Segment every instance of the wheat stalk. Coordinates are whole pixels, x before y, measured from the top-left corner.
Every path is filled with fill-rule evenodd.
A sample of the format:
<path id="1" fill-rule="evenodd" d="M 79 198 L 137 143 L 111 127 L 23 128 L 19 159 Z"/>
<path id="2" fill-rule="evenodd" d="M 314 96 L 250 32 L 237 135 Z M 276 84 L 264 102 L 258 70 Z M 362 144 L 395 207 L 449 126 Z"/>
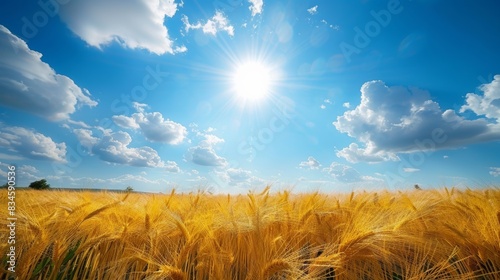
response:
<path id="1" fill-rule="evenodd" d="M 270 263 L 266 265 L 262 271 L 261 276 L 262 274 L 262 279 L 268 279 L 272 277 L 272 276 L 281 272 L 287 272 L 292 269 L 291 265 L 285 260 L 281 259 L 273 259 Z"/>

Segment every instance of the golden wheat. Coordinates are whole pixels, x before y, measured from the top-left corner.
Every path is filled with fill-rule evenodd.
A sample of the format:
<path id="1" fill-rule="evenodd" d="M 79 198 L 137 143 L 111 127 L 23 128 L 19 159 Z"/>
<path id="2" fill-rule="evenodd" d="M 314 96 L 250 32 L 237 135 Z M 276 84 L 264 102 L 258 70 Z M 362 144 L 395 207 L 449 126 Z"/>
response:
<path id="1" fill-rule="evenodd" d="M 272 193 L 269 187 L 260 192 L 243 195 L 216 195 L 199 192 L 187 194 L 172 192 L 167 195 L 107 192 L 18 190 L 16 199 L 17 209 L 16 246 L 17 260 L 16 279 L 202 279 L 255 280 L 292 279 L 315 280 L 364 279 L 500 279 L 500 190 L 495 188 L 473 190 L 469 189 L 447 188 L 432 190 L 352 192 L 346 194 L 294 193 L 287 191 Z M 0 240 L 7 240 L 8 235 L 6 206 L 0 212 Z M 0 271 L 0 279 L 7 279 L 8 273 L 4 256 Z M 0 196 L 0 205 L 7 205 L 7 195 L 4 191 Z M 7 242 L 1 242 L 0 252 L 8 252 Z"/>

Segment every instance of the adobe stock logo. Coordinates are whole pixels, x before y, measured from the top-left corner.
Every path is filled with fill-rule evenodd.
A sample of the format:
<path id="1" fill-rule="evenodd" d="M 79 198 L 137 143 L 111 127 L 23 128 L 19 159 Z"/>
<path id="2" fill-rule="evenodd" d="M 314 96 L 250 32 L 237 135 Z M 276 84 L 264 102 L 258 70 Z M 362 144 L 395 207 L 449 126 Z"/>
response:
<path id="1" fill-rule="evenodd" d="M 23 26 L 22 27 L 22 34 L 26 39 L 30 39 L 34 37 L 38 34 L 39 29 L 42 28 L 48 24 L 50 18 L 55 17 L 59 12 L 61 5 L 65 5 L 72 0 L 49 0 L 45 1 L 43 0 L 39 0 L 38 4 L 41 9 L 36 12 L 32 15 L 31 20 L 26 17 L 22 17 Z"/>
<path id="2" fill-rule="evenodd" d="M 341 50 L 343 55 L 348 63 L 350 63 L 352 55 L 361 53 L 362 49 L 366 48 L 371 43 L 373 38 L 377 37 L 381 32 L 383 28 L 387 27 L 390 23 L 394 15 L 398 15 L 403 11 L 403 7 L 401 5 L 400 0 L 389 0 L 386 9 L 383 9 L 377 12 L 375 10 L 371 10 L 370 13 L 373 19 L 365 24 L 364 28 L 362 30 L 359 26 L 354 27 L 355 34 L 353 40 L 352 44 L 345 42 L 346 41 L 341 42 L 339 46 Z"/>

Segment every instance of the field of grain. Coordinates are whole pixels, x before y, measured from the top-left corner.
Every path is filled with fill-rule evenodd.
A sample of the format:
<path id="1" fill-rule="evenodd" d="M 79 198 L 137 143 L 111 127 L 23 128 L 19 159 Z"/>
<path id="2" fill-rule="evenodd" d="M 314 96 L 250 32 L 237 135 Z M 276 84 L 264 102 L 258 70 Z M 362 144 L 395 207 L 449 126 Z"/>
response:
<path id="1" fill-rule="evenodd" d="M 214 195 L 202 193 L 167 195 L 111 192 L 18 190 L 16 194 L 17 213 L 16 242 L 17 261 L 16 268 L 16 279 L 208 279 L 305 279 L 500 279 L 500 190 L 495 188 L 475 190 L 444 189 L 435 190 L 360 192 L 327 195 L 319 193 L 295 194 L 288 192 L 269 193 L 269 188 L 261 193 L 233 196 Z M 6 260 L 8 229 L 5 225 L 7 216 L 6 207 L 1 208 L 0 247 L 3 258 L 0 274 L 0 279 L 8 279 Z M 7 195 L 5 191 L 0 194 L 1 205 L 7 205 Z"/>

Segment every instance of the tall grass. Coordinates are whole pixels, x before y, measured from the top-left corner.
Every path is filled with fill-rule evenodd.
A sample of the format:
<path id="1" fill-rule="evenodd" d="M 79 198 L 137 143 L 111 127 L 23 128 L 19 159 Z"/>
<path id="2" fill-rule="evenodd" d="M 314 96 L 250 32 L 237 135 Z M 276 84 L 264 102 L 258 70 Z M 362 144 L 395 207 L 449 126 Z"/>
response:
<path id="1" fill-rule="evenodd" d="M 329 195 L 318 193 L 294 194 L 287 191 L 270 194 L 268 188 L 261 193 L 234 196 L 213 195 L 202 193 L 161 195 L 131 193 L 18 190 L 16 199 L 18 212 L 16 244 L 18 258 L 16 279 L 186 279 L 248 279 L 323 279 L 500 279 L 500 190 L 493 188 L 478 190 L 445 189 L 439 190 L 418 190 L 399 192 L 355 192 L 347 194 Z M 7 251 L 6 207 L 2 207 L 0 214 L 0 250 L 4 257 Z M 8 279 L 7 265 L 3 257 L 0 269 L 0 279 Z M 7 193 L 0 193 L 1 205 L 7 205 Z"/>

